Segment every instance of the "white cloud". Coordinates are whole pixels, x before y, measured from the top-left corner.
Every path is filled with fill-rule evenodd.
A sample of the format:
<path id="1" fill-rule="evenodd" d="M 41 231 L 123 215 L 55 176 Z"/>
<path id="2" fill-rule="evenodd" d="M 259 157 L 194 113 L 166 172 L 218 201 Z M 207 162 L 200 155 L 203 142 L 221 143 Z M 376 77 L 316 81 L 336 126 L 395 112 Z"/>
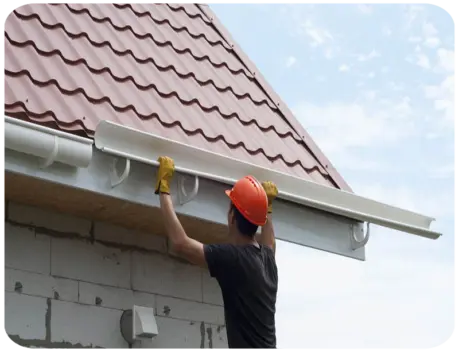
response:
<path id="1" fill-rule="evenodd" d="M 409 55 L 404 59 L 408 62 L 416 65 L 424 69 L 431 69 L 432 67 L 431 62 L 428 56 L 425 54 L 421 52 L 421 48 L 418 44 L 414 49 L 414 53 L 411 55 Z"/>
<path id="2" fill-rule="evenodd" d="M 284 27 L 291 36 L 297 38 L 305 38 L 311 48 L 319 48 L 323 49 L 323 54 L 326 59 L 330 60 L 338 55 L 340 51 L 339 47 L 336 43 L 333 35 L 328 29 L 321 25 L 321 21 L 317 19 L 317 13 L 314 9 L 314 6 L 310 4 L 289 4 L 281 6 L 279 11 L 276 14 L 277 22 L 280 22 L 281 26 Z"/>
<path id="3" fill-rule="evenodd" d="M 328 60 L 330 60 L 334 58 L 340 50 L 339 51 L 339 47 L 334 46 L 336 47 L 329 46 L 331 47 L 327 47 L 324 51 L 324 57 Z"/>
<path id="4" fill-rule="evenodd" d="M 382 56 L 374 49 L 368 54 L 361 54 L 357 55 L 357 60 L 362 62 L 370 60 L 374 58 L 376 58 Z"/>
<path id="5" fill-rule="evenodd" d="M 319 106 L 307 103 L 301 104 L 293 108 L 296 116 L 327 155 L 333 156 L 334 160 L 338 160 L 338 155 L 341 156 L 349 150 L 358 147 L 379 147 L 393 144 L 415 133 L 415 126 L 412 116 L 412 104 L 408 96 L 396 101 L 372 100 L 364 104 L 352 103 L 347 104 L 336 103 L 325 106 Z M 366 99 L 374 97 L 375 93 L 367 93 Z"/>
<path id="6" fill-rule="evenodd" d="M 382 34 L 385 36 L 391 36 L 392 34 L 392 30 L 389 26 L 385 25 L 384 25 L 382 29 Z"/>
<path id="7" fill-rule="evenodd" d="M 370 79 L 373 79 L 375 77 L 375 73 L 374 72 L 370 72 L 368 75 L 369 80 Z"/>
<path id="8" fill-rule="evenodd" d="M 412 36 L 408 38 L 408 41 L 411 42 L 421 42 L 422 40 L 422 38 L 420 37 Z"/>
<path id="9" fill-rule="evenodd" d="M 435 26 L 431 23 L 425 22 L 423 25 L 423 33 L 425 37 L 432 37 L 437 35 L 438 31 Z"/>
<path id="10" fill-rule="evenodd" d="M 442 48 L 437 50 L 437 57 L 438 61 L 437 68 L 448 72 L 453 72 L 454 70 L 454 51 L 450 50 L 447 50 Z"/>
<path id="11" fill-rule="evenodd" d="M 372 7 L 370 5 L 366 4 L 358 4 L 357 7 L 360 12 L 367 15 L 372 13 L 373 11 Z"/>
<path id="12" fill-rule="evenodd" d="M 431 67 L 429 58 L 424 54 L 418 54 L 416 64 L 421 67 L 425 69 L 429 69 Z"/>
<path id="13" fill-rule="evenodd" d="M 317 26 L 310 20 L 306 20 L 300 24 L 300 32 L 308 37 L 310 41 L 310 44 L 313 48 L 324 44 L 330 41 L 333 41 L 333 37 L 329 31 L 323 28 Z"/>
<path id="14" fill-rule="evenodd" d="M 347 72 L 351 69 L 350 68 L 348 65 L 344 64 L 343 64 L 339 67 L 339 71 L 342 72 Z"/>
<path id="15" fill-rule="evenodd" d="M 312 48 L 323 47 L 327 48 L 324 53 L 324 56 L 328 59 L 330 59 L 336 55 L 337 49 L 333 43 L 334 42 L 334 38 L 330 31 L 320 25 L 317 24 L 316 15 L 313 4 L 290 4 L 281 6 L 276 17 L 285 31 L 285 28 L 290 36 L 297 38 L 305 38 Z"/>
<path id="16" fill-rule="evenodd" d="M 403 91 L 405 88 L 403 84 L 398 82 L 390 81 L 388 84 L 389 88 L 393 91 Z"/>
<path id="17" fill-rule="evenodd" d="M 292 56 L 291 56 L 287 58 L 286 63 L 286 67 L 289 68 L 293 66 L 297 61 L 296 57 Z"/>
<path id="18" fill-rule="evenodd" d="M 454 119 L 454 76 L 450 75 L 445 78 L 440 84 L 436 85 L 430 85 L 424 86 L 424 92 L 427 99 L 433 100 L 434 106 L 435 109 L 444 113 L 444 122 L 449 123 L 453 123 Z"/>
<path id="19" fill-rule="evenodd" d="M 405 15 L 406 23 L 406 29 L 410 29 L 415 21 L 418 19 L 420 14 L 424 12 L 424 7 L 421 5 L 411 5 L 411 4 L 406 6 L 407 11 L 406 11 Z"/>
<path id="20" fill-rule="evenodd" d="M 421 26 L 421 33 L 415 35 L 411 34 L 408 38 L 409 42 L 419 43 L 423 42 L 423 46 L 430 48 L 436 48 L 441 44 L 441 40 L 438 36 L 439 32 L 433 23 L 424 21 Z M 419 17 L 419 14 L 423 12 L 425 8 L 414 5 L 408 9 L 408 27 L 411 27 L 412 23 Z"/>
<path id="21" fill-rule="evenodd" d="M 438 46 L 440 43 L 441 42 L 439 38 L 437 37 L 429 37 L 431 38 L 426 38 L 425 42 L 424 40 L 424 45 L 430 48 L 434 48 Z"/>
<path id="22" fill-rule="evenodd" d="M 432 100 L 434 105 L 434 108 L 442 113 L 443 117 L 439 123 L 442 126 L 446 128 L 456 128 L 456 94 L 457 90 L 456 73 L 456 51 L 451 51 L 443 49 L 437 50 L 438 62 L 437 67 L 440 72 L 446 74 L 442 81 L 437 85 L 430 85 L 425 87 L 424 90 L 426 98 Z"/>
<path id="23" fill-rule="evenodd" d="M 424 45 L 428 47 L 433 48 L 437 47 L 440 43 L 440 39 L 437 37 L 438 31 L 435 26 L 431 23 L 427 22 L 424 22 L 422 29 L 425 40 L 424 41 Z"/>

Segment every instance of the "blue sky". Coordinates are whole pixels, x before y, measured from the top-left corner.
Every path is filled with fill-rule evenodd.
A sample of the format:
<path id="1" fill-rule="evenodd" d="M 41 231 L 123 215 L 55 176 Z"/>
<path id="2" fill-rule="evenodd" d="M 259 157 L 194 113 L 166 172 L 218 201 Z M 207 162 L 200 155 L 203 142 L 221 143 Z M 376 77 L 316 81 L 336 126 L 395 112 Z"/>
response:
<path id="1" fill-rule="evenodd" d="M 358 194 L 435 217 L 434 229 L 444 232 L 437 242 L 373 226 L 372 235 L 367 246 L 367 262 L 360 262 L 281 242 L 277 256 L 280 279 L 277 320 L 279 347 L 420 347 L 432 347 L 443 343 L 450 337 L 454 327 L 453 273 L 454 136 L 453 113 L 454 27 L 451 16 L 439 7 L 414 5 L 313 5 L 301 4 L 283 5 L 213 4 L 212 9 L 269 82 L 288 105 L 353 189 Z"/>

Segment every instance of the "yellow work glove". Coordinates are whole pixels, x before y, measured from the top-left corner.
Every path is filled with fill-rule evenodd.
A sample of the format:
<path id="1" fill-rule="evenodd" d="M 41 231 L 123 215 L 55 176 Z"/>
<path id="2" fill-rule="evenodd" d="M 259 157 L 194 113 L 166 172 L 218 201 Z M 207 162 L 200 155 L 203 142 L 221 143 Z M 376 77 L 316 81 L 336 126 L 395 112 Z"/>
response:
<path id="1" fill-rule="evenodd" d="M 272 213 L 272 206 L 273 200 L 277 197 L 278 193 L 278 190 L 276 186 L 273 182 L 269 181 L 266 181 L 262 183 L 262 185 L 266 193 L 268 200 L 268 213 Z"/>
<path id="2" fill-rule="evenodd" d="M 170 182 L 173 176 L 175 168 L 173 159 L 168 157 L 162 156 L 158 158 L 159 166 L 157 174 L 156 186 L 155 190 L 155 194 L 163 193 L 170 194 Z"/>

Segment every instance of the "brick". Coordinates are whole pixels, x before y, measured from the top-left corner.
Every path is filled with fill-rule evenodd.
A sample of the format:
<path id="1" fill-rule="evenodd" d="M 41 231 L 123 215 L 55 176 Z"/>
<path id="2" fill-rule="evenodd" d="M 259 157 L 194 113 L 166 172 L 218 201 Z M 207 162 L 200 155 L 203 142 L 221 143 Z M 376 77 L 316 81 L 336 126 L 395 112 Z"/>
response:
<path id="1" fill-rule="evenodd" d="M 14 293 L 6 292 L 5 295 L 5 329 L 8 335 L 17 336 L 23 339 L 35 340 L 38 339 L 43 340 L 46 336 L 46 315 L 48 307 L 46 298 L 23 295 Z"/>
<path id="2" fill-rule="evenodd" d="M 86 219 L 76 217 L 42 208 L 34 207 L 17 203 L 11 203 L 9 206 L 9 220 L 23 224 L 31 225 L 36 227 L 40 227 L 59 232 L 66 233 L 77 234 L 81 236 L 90 237 L 91 221 Z"/>
<path id="3" fill-rule="evenodd" d="M 51 271 L 51 275 L 107 285 L 126 288 L 130 288 L 130 253 L 122 250 L 105 246 L 97 243 L 93 244 L 82 240 L 75 240 L 59 238 L 52 238 L 51 247 Z"/>
<path id="4" fill-rule="evenodd" d="M 16 289 L 20 287 L 20 293 L 24 294 L 49 298 L 54 298 L 58 297 L 59 300 L 72 301 L 78 301 L 78 282 L 72 280 L 57 278 L 51 276 L 11 269 L 5 269 L 5 290 L 9 292 L 16 292 Z"/>
<path id="5" fill-rule="evenodd" d="M 93 305 L 97 305 L 96 298 L 99 303 L 97 304 L 103 307 L 122 310 L 132 309 L 133 305 L 136 305 L 155 308 L 156 298 L 154 294 L 147 293 L 112 287 L 83 282 L 79 282 L 79 302 L 84 304 Z"/>
<path id="6" fill-rule="evenodd" d="M 33 229 L 15 226 L 7 223 L 5 225 L 5 267 L 46 274 L 50 274 L 50 239 L 48 236 L 36 235 Z"/>
<path id="7" fill-rule="evenodd" d="M 122 311 L 99 307 L 82 305 L 77 303 L 58 301 L 52 301 L 51 329 L 51 342 L 67 342 L 73 344 L 80 344 L 84 347 L 123 348 L 129 347 L 123 338 L 120 331 L 120 320 Z"/>
<path id="8" fill-rule="evenodd" d="M 212 329 L 212 348 L 217 349 L 228 348 L 228 344 L 227 337 L 226 327 L 222 325 L 210 325 L 212 326 L 207 326 L 207 329 Z"/>
<path id="9" fill-rule="evenodd" d="M 141 248 L 165 253 L 167 251 L 166 238 L 147 233 L 137 231 L 117 226 L 107 223 L 96 222 L 94 228 L 94 233 L 95 239 L 103 241 L 121 244 L 129 246 L 133 246 Z"/>
<path id="10" fill-rule="evenodd" d="M 157 296 L 156 302 L 157 304 L 157 314 L 161 316 L 199 322 L 203 322 L 224 325 L 224 312 L 223 307 L 185 300 L 162 296 Z"/>
<path id="11" fill-rule="evenodd" d="M 164 255 L 156 254 L 152 254 L 148 255 L 143 253 L 133 252 L 132 265 L 132 285 L 134 290 L 159 294 L 198 301 L 202 301 L 202 290 L 200 269 L 192 265 L 180 262 Z"/>
<path id="12" fill-rule="evenodd" d="M 207 270 L 202 270 L 203 290 L 203 302 L 212 304 L 217 305 L 223 306 L 223 300 L 221 290 L 219 285 L 216 279 L 211 277 Z"/>
<path id="13" fill-rule="evenodd" d="M 156 313 L 156 295 L 149 293 L 134 291 L 134 304 L 139 306 L 150 307 L 154 307 L 155 309 L 155 315 Z"/>
<path id="14" fill-rule="evenodd" d="M 125 310 L 126 309 L 131 309 L 134 301 L 134 296 L 133 291 L 130 290 L 98 285 L 84 282 L 80 282 L 79 289 L 79 302 L 90 305 L 99 305 L 103 307 Z"/>

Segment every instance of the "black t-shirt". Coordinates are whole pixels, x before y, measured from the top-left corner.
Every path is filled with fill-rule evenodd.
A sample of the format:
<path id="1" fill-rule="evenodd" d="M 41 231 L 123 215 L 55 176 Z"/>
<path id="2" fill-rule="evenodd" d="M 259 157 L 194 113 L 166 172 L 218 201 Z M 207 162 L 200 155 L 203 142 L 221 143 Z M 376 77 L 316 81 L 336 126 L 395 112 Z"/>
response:
<path id="1" fill-rule="evenodd" d="M 243 245 L 220 244 L 216 245 L 204 245 L 204 252 L 211 276 L 216 278 L 222 291 L 229 348 L 276 348 L 275 312 L 278 284 L 278 274 L 273 250 L 267 246 Z"/>

